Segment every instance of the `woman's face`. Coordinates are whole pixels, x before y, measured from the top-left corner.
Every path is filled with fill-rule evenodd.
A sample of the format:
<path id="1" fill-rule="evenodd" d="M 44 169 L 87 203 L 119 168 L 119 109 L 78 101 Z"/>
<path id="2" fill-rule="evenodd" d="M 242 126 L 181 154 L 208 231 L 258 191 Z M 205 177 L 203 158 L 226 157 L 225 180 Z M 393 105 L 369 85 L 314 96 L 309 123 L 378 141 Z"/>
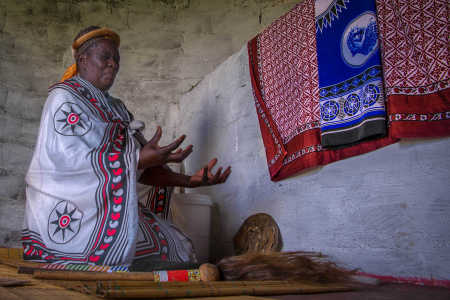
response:
<path id="1" fill-rule="evenodd" d="M 103 91 L 107 91 L 112 86 L 119 68 L 120 62 L 120 57 L 118 49 L 112 40 L 104 39 L 98 41 L 80 56 L 79 65 L 79 74 L 82 78 L 87 80 L 97 88 Z"/>

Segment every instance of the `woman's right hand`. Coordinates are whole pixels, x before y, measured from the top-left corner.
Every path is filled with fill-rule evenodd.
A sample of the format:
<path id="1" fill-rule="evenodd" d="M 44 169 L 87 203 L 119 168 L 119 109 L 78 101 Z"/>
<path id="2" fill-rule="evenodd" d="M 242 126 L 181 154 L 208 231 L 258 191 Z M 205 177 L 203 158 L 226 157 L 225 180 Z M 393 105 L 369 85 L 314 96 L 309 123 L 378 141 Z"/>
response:
<path id="1" fill-rule="evenodd" d="M 164 165 L 170 162 L 180 162 L 184 160 L 192 151 L 192 145 L 190 145 L 183 150 L 181 148 L 175 151 L 181 144 L 184 140 L 186 136 L 184 135 L 180 136 L 177 140 L 166 146 L 160 147 L 158 144 L 160 139 L 162 135 L 162 130 L 159 125 L 155 134 L 150 141 L 141 148 L 139 157 L 138 168 L 142 169 Z"/>

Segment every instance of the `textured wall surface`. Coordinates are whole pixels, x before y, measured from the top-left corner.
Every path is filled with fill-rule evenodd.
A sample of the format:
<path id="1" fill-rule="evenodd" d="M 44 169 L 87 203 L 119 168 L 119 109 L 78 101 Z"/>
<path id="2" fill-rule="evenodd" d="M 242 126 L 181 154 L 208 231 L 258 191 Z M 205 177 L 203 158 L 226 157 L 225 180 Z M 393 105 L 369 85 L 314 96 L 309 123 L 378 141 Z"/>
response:
<path id="1" fill-rule="evenodd" d="M 70 46 L 73 38 L 79 30 L 89 25 L 98 25 L 111 27 L 121 35 L 121 69 L 111 93 L 124 100 L 136 117 L 147 122 L 147 135 L 151 136 L 157 124 L 163 126 L 163 144 L 174 136 L 174 125 L 179 113 L 179 97 L 194 87 L 203 77 L 237 50 L 249 39 L 279 16 L 290 9 L 296 1 L 290 0 L 235 0 L 231 1 L 203 0 L 0 0 L 0 190 L 0 245 L 18 245 L 22 225 L 24 201 L 24 177 L 35 143 L 41 111 L 47 95 L 47 87 L 59 79 L 65 68 L 72 63 Z"/>
<path id="2" fill-rule="evenodd" d="M 184 115 L 178 130 L 188 133 L 188 143 L 193 143 L 196 150 L 186 162 L 186 172 L 191 172 L 214 156 L 218 157 L 222 165 L 232 165 L 233 172 L 227 183 L 219 186 L 203 188 L 194 192 L 210 194 L 216 208 L 212 231 L 214 239 L 211 243 L 214 258 L 232 254 L 232 239 L 241 224 L 249 215 L 260 212 L 270 213 L 279 224 L 284 243 L 284 250 L 321 251 L 346 266 L 381 275 L 450 279 L 450 158 L 449 154 L 450 138 L 401 142 L 373 152 L 334 163 L 276 183 L 270 181 L 249 79 L 247 53 L 245 47 L 222 64 L 180 101 Z"/>

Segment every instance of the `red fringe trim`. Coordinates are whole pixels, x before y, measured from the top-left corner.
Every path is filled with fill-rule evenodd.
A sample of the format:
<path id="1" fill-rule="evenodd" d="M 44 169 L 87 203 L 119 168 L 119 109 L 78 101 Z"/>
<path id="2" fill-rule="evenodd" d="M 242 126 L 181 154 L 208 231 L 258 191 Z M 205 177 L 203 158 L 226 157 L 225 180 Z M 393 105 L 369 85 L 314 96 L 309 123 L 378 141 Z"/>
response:
<path id="1" fill-rule="evenodd" d="M 378 279 L 384 282 L 400 283 L 405 284 L 411 284 L 424 286 L 428 286 L 441 287 L 450 288 L 450 280 L 441 280 L 430 278 L 432 279 L 413 277 L 400 277 L 380 275 L 373 274 L 361 272 L 358 272 L 357 275 L 373 278 Z"/>

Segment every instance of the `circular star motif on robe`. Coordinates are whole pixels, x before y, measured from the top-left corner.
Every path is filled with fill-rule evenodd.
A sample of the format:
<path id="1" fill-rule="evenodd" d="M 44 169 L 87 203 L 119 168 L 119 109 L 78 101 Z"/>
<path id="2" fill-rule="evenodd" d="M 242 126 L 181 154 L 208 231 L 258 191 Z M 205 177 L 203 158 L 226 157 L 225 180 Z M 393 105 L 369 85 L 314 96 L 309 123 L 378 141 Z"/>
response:
<path id="1" fill-rule="evenodd" d="M 339 104 L 335 101 L 330 100 L 330 101 L 325 102 L 321 107 L 321 115 L 323 120 L 326 121 L 330 121 L 334 119 L 335 119 L 339 112 Z"/>
<path id="2" fill-rule="evenodd" d="M 54 119 L 54 124 L 55 130 L 59 133 L 63 135 L 70 136 L 81 136 L 85 134 L 90 130 L 91 126 L 91 122 L 87 114 L 82 110 L 80 106 L 74 103 L 67 102 L 62 104 L 55 114 Z"/>
<path id="3" fill-rule="evenodd" d="M 74 238 L 79 231 L 83 214 L 74 204 L 69 201 L 60 201 L 55 207 L 50 214 L 49 218 L 48 231 L 49 236 L 52 241 L 59 244 L 63 244 L 68 242 Z"/>
<path id="4" fill-rule="evenodd" d="M 364 95 L 364 100 L 363 102 L 365 107 L 368 107 L 374 105 L 378 99 L 379 99 L 381 94 L 380 90 L 378 86 L 371 84 L 367 84 L 369 85 L 365 86 L 363 91 Z"/>
<path id="5" fill-rule="evenodd" d="M 347 115 L 352 116 L 356 114 L 360 110 L 361 104 L 360 97 L 356 94 L 352 94 L 350 95 L 349 95 L 344 103 L 344 110 Z"/>

